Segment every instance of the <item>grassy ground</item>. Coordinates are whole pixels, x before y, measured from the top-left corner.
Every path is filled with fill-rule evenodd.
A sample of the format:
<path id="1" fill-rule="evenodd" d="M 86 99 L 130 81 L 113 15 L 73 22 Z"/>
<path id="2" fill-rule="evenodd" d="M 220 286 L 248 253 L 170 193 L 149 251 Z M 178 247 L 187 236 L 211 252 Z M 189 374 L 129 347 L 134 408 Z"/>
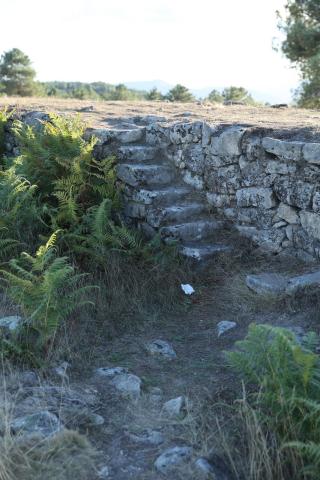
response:
<path id="1" fill-rule="evenodd" d="M 281 473 L 276 477 L 261 475 L 259 455 L 263 454 L 265 463 L 274 461 L 264 449 L 265 439 L 256 435 L 258 426 L 248 412 L 236 420 L 243 438 L 243 447 L 234 444 L 234 424 L 221 408 L 232 409 L 232 399 L 242 396 L 240 379 L 228 370 L 223 352 L 233 348 L 235 341 L 244 338 L 251 322 L 285 326 L 299 326 L 319 332 L 319 316 L 316 299 L 294 300 L 276 299 L 272 297 L 259 297 L 247 289 L 244 278 L 247 273 L 266 271 L 298 272 L 304 269 L 303 265 L 275 257 L 267 258 L 243 243 L 237 254 L 223 256 L 201 268 L 189 268 L 186 263 L 167 270 L 167 276 L 154 272 L 153 280 L 149 272 L 131 269 L 131 276 L 125 275 L 126 283 L 116 281 L 103 292 L 98 312 L 79 312 L 57 353 L 57 361 L 68 360 L 71 364 L 69 380 L 71 388 L 81 387 L 96 390 L 100 400 L 96 412 L 104 417 L 106 423 L 100 429 L 88 432 L 88 439 L 97 452 L 96 467 L 82 472 L 84 480 L 97 480 L 96 472 L 103 464 L 109 466 L 111 480 L 159 480 L 159 475 L 154 469 L 153 464 L 158 455 L 173 445 L 192 445 L 196 456 L 211 457 L 214 452 L 222 456 L 235 479 L 274 480 L 286 480 Z M 83 438 L 71 434 L 57 439 L 58 444 L 52 443 L 25 449 L 17 444 L 9 436 L 0 454 L 0 478 L 4 480 L 40 478 L 50 474 L 52 479 L 70 480 L 70 470 L 60 471 L 58 467 L 68 454 L 76 461 L 91 465 L 93 452 Z M 137 404 L 122 400 L 110 390 L 108 384 L 93 374 L 97 367 L 124 366 L 143 380 L 143 395 Z M 177 360 L 170 362 L 160 360 L 147 354 L 145 343 L 158 338 L 169 341 L 177 352 Z M 179 419 L 169 419 L 162 411 L 163 402 L 184 394 L 188 399 L 186 417 Z M 166 440 L 159 446 L 136 443 L 131 437 L 151 428 L 161 432 Z M 1 476 L 1 462 L 8 462 L 9 457 L 28 465 L 29 470 L 16 470 L 14 475 Z M 191 463 L 175 471 L 175 479 L 194 480 L 203 478 Z M 217 337 L 217 323 L 222 320 L 237 321 L 237 327 L 220 338 Z M 190 282 L 197 292 L 191 297 L 184 296 L 180 289 L 180 281 Z M 155 386 L 163 391 L 159 402 L 153 402 L 151 393 Z M 116 261 L 109 273 L 110 278 L 117 279 L 118 265 Z M 261 443 L 257 448 L 257 438 Z"/>
<path id="2" fill-rule="evenodd" d="M 100 400 L 97 411 L 106 421 L 100 429 L 88 433 L 89 442 L 98 452 L 96 466 L 109 465 L 111 480 L 158 480 L 159 476 L 153 466 L 155 459 L 165 448 L 179 444 L 192 445 L 196 456 L 211 456 L 215 451 L 222 455 L 237 480 L 248 478 L 255 480 L 286 480 L 281 471 L 273 477 L 274 469 L 267 478 L 260 473 L 258 458 L 263 449 L 265 439 L 259 436 L 259 448 L 254 448 L 258 426 L 248 412 L 239 420 L 249 446 L 243 449 L 229 440 L 233 426 L 229 427 L 228 418 L 217 411 L 216 404 L 220 402 L 227 408 L 237 396 L 241 395 L 241 380 L 227 369 L 223 351 L 233 349 L 235 341 L 245 337 L 250 323 L 266 323 L 285 327 L 296 326 L 319 332 L 319 305 L 317 297 L 305 297 L 288 300 L 283 298 L 259 297 L 246 288 L 245 277 L 246 273 L 269 272 L 299 272 L 305 269 L 303 265 L 285 258 L 264 256 L 245 241 L 239 241 L 232 232 L 225 232 L 235 247 L 234 251 L 200 267 L 173 259 L 161 266 L 145 261 L 138 262 L 131 257 L 112 255 L 90 279 L 101 288 L 93 293 L 96 307 L 76 311 L 60 331 L 50 355 L 50 361 L 59 363 L 65 360 L 71 363 L 69 379 L 70 386 L 94 389 Z M 96 469 L 92 466 L 93 452 L 84 438 L 72 433 L 51 440 L 44 446 L 40 443 L 25 445 L 12 436 L 10 431 L 5 431 L 0 446 L 0 480 L 48 479 L 69 480 L 77 471 L 71 460 L 78 465 L 88 464 L 89 470 L 82 468 L 81 474 L 84 480 L 97 480 Z M 203 107 L 199 105 L 185 105 L 109 102 L 99 102 L 87 119 L 93 123 L 106 125 L 124 118 L 153 113 L 167 116 L 171 119 L 202 118 L 201 109 L 212 109 L 213 121 L 231 123 L 250 123 L 266 126 L 279 113 L 277 128 L 288 131 L 293 125 L 303 127 L 301 133 L 317 139 L 316 112 L 290 110 L 252 109 L 245 107 Z M 143 393 L 139 402 L 133 404 L 121 399 L 111 390 L 109 385 L 94 374 L 96 367 L 124 366 L 143 380 Z M 148 342 L 159 338 L 169 341 L 177 352 L 177 359 L 172 362 L 161 361 L 148 355 L 145 347 Z M 163 414 L 162 406 L 165 401 L 181 395 L 187 396 L 187 415 L 180 419 L 170 419 Z M 159 430 L 164 435 L 164 442 L 160 446 L 146 445 L 134 442 L 129 434 L 142 431 L 148 428 Z M 51 105 L 52 109 L 74 112 L 88 102 L 61 101 Z M 176 472 L 175 479 L 194 480 L 200 476 L 190 464 Z M 221 320 L 237 321 L 237 327 L 219 339 L 217 335 L 217 325 Z M 49 99 L 21 99 L 21 108 L 48 108 Z M 4 296 L 0 301 L 0 315 L 6 315 L 18 313 Z M 196 293 L 190 298 L 181 292 L 181 283 L 192 283 Z M 155 404 L 151 394 L 154 387 L 161 389 L 161 400 Z M 51 364 L 44 367 L 42 374 L 49 378 Z M 194 110 L 190 116 L 182 116 L 189 108 Z M 60 464 L 69 464 L 69 469 L 60 470 Z M 266 462 L 272 463 L 274 457 L 266 457 Z M 14 468 L 21 463 L 22 469 Z"/>
<path id="3" fill-rule="evenodd" d="M 309 138 L 319 142 L 320 136 L 320 110 L 309 110 L 293 108 L 276 109 L 268 107 L 226 106 L 218 104 L 200 103 L 183 103 L 153 102 L 93 101 L 82 100 L 26 97 L 0 97 L 0 109 L 5 106 L 14 107 L 18 110 L 33 110 L 54 111 L 59 113 L 70 114 L 78 112 L 84 107 L 92 105 L 93 111 L 81 114 L 84 120 L 93 126 L 105 127 L 119 122 L 119 119 L 130 121 L 134 117 L 153 115 L 164 116 L 170 121 L 179 121 L 203 120 L 216 124 L 243 124 L 265 128 L 275 129 L 279 135 L 291 136 L 297 138 Z"/>

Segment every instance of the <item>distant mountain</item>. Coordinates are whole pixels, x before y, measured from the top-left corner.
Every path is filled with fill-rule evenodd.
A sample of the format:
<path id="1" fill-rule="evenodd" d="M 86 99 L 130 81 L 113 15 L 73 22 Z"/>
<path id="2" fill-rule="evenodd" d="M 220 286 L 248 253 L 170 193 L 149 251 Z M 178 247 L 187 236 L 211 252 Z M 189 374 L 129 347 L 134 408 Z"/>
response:
<path id="1" fill-rule="evenodd" d="M 152 88 L 156 87 L 162 94 L 166 94 L 174 85 L 168 83 L 164 81 L 158 80 L 152 80 L 150 81 L 138 81 L 124 82 L 124 83 L 128 88 L 136 90 L 150 91 Z"/>

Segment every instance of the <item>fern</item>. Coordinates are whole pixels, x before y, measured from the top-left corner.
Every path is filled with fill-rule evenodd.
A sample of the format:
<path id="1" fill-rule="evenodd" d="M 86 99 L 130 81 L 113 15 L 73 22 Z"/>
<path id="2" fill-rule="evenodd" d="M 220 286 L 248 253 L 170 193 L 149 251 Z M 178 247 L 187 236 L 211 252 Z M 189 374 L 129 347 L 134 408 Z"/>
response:
<path id="1" fill-rule="evenodd" d="M 9 263 L 9 269 L 0 271 L 1 275 L 6 281 L 9 286 L 8 292 L 13 301 L 19 304 L 25 318 L 24 333 L 37 332 L 37 347 L 42 348 L 53 338 L 60 324 L 74 309 L 90 303 L 87 299 L 87 294 L 95 287 L 89 286 L 80 287 L 84 274 L 75 273 L 74 267 L 70 265 L 66 257 L 58 257 L 55 249 L 56 233 L 54 233 L 45 245 L 41 246 L 34 257 L 27 253 L 22 253 L 19 259 L 12 259 Z"/>
<path id="2" fill-rule="evenodd" d="M 4 109 L 0 110 L 0 164 L 2 156 L 5 154 L 5 128 L 9 119 L 13 114 L 15 110 L 8 112 L 8 109 L 5 107 Z"/>
<path id="3" fill-rule="evenodd" d="M 296 449 L 302 457 L 305 466 L 302 472 L 312 478 L 320 478 L 320 366 L 319 357 L 313 350 L 318 341 L 314 332 L 305 338 L 302 345 L 298 343 L 293 333 L 285 329 L 264 325 L 250 325 L 248 334 L 245 340 L 236 343 L 237 351 L 227 352 L 226 355 L 230 365 L 237 371 L 248 386 L 256 385 L 256 391 L 249 396 L 259 415 L 260 420 L 265 429 L 272 432 L 276 432 L 280 444 L 285 449 Z"/>
<path id="4" fill-rule="evenodd" d="M 32 185 L 24 178 L 16 174 L 12 167 L 5 171 L 0 171 L 0 228 L 5 228 L 9 237 L 16 237 L 16 240 L 26 242 L 33 237 L 35 224 L 39 224 L 39 218 L 41 215 L 41 210 L 38 206 L 35 196 L 37 187 Z"/>
<path id="5" fill-rule="evenodd" d="M 320 443 L 310 442 L 305 443 L 298 441 L 291 441 L 293 442 L 288 442 L 283 445 L 283 449 L 290 449 L 295 450 L 304 458 L 305 464 L 301 472 L 304 476 L 304 478 L 308 478 L 316 480 L 320 479 Z"/>

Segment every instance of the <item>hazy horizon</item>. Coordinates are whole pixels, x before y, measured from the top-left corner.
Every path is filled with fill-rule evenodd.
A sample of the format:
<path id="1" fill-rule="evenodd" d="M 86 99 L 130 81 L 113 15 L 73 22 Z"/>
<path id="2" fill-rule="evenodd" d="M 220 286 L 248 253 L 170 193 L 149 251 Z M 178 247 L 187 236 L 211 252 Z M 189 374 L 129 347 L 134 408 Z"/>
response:
<path id="1" fill-rule="evenodd" d="M 41 81 L 80 81 L 85 82 L 102 81 L 114 84 L 121 83 L 154 82 L 158 79 L 171 85 L 182 83 L 193 91 L 227 87 L 231 85 L 244 86 L 258 99 L 289 102 L 291 98 L 291 90 L 297 88 L 299 81 L 298 73 L 281 54 L 272 49 L 273 39 L 281 36 L 277 28 L 276 10 L 283 9 L 284 0 L 271 0 L 260 2 L 253 0 L 227 0 L 223 2 L 211 0 L 199 0 L 195 6 L 194 2 L 178 0 L 173 3 L 169 0 L 138 0 L 134 2 L 127 0 L 70 0 L 66 2 L 56 0 L 53 7 L 49 1 L 28 0 L 13 0 L 2 6 L 3 25 L 0 34 L 1 52 L 15 47 L 19 48 L 29 55 L 37 72 L 37 79 Z"/>

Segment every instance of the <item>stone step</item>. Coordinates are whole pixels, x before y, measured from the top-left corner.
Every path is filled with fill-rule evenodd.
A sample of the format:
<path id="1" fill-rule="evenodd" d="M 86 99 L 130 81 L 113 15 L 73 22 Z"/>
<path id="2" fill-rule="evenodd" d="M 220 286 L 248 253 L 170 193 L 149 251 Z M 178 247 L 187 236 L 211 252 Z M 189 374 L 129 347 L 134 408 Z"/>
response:
<path id="1" fill-rule="evenodd" d="M 189 243 L 191 244 L 186 244 L 182 246 L 180 252 L 183 256 L 199 261 L 208 259 L 216 256 L 220 254 L 232 251 L 232 247 L 224 244 L 217 244 L 213 243 L 203 244 L 197 244 Z"/>
<path id="2" fill-rule="evenodd" d="M 117 156 L 120 161 L 131 162 L 143 162 L 155 159 L 158 149 L 156 147 L 141 145 L 127 145 L 119 147 Z"/>
<path id="3" fill-rule="evenodd" d="M 135 190 L 131 193 L 131 197 L 134 202 L 140 203 L 146 205 L 157 204 L 169 204 L 172 202 L 181 201 L 187 197 L 193 190 L 189 187 L 185 186 L 180 186 L 176 187 L 172 186 L 173 187 L 169 187 L 161 189 L 145 189 Z"/>
<path id="4" fill-rule="evenodd" d="M 162 227 L 160 231 L 161 236 L 165 242 L 169 243 L 172 241 L 176 240 L 185 242 L 190 241 L 200 241 L 208 238 L 214 234 L 223 227 L 223 222 L 212 219 L 206 220 L 200 220 L 181 224 Z"/>
<path id="5" fill-rule="evenodd" d="M 290 276 L 282 274 L 272 273 L 249 274 L 246 278 L 246 283 L 248 287 L 256 293 L 264 295 L 267 294 L 277 294 L 275 295 L 283 294 L 292 295 L 300 291 L 307 289 L 319 289 L 320 285 L 320 270 L 317 271 L 309 272 L 294 276 Z"/>
<path id="6" fill-rule="evenodd" d="M 204 203 L 194 202 L 192 203 L 182 204 L 166 206 L 167 207 L 161 207 L 150 209 L 147 215 L 146 220 L 152 227 L 157 228 L 167 223 L 177 222 L 180 223 L 195 216 L 200 215 L 207 211 L 207 207 Z"/>
<path id="7" fill-rule="evenodd" d="M 125 183 L 133 187 L 153 186 L 158 185 L 163 185 L 168 184 L 173 181 L 175 175 L 174 170 L 170 167 L 162 166 L 155 164 L 148 165 L 138 164 L 118 164 L 116 168 L 117 172 L 117 177 Z"/>

